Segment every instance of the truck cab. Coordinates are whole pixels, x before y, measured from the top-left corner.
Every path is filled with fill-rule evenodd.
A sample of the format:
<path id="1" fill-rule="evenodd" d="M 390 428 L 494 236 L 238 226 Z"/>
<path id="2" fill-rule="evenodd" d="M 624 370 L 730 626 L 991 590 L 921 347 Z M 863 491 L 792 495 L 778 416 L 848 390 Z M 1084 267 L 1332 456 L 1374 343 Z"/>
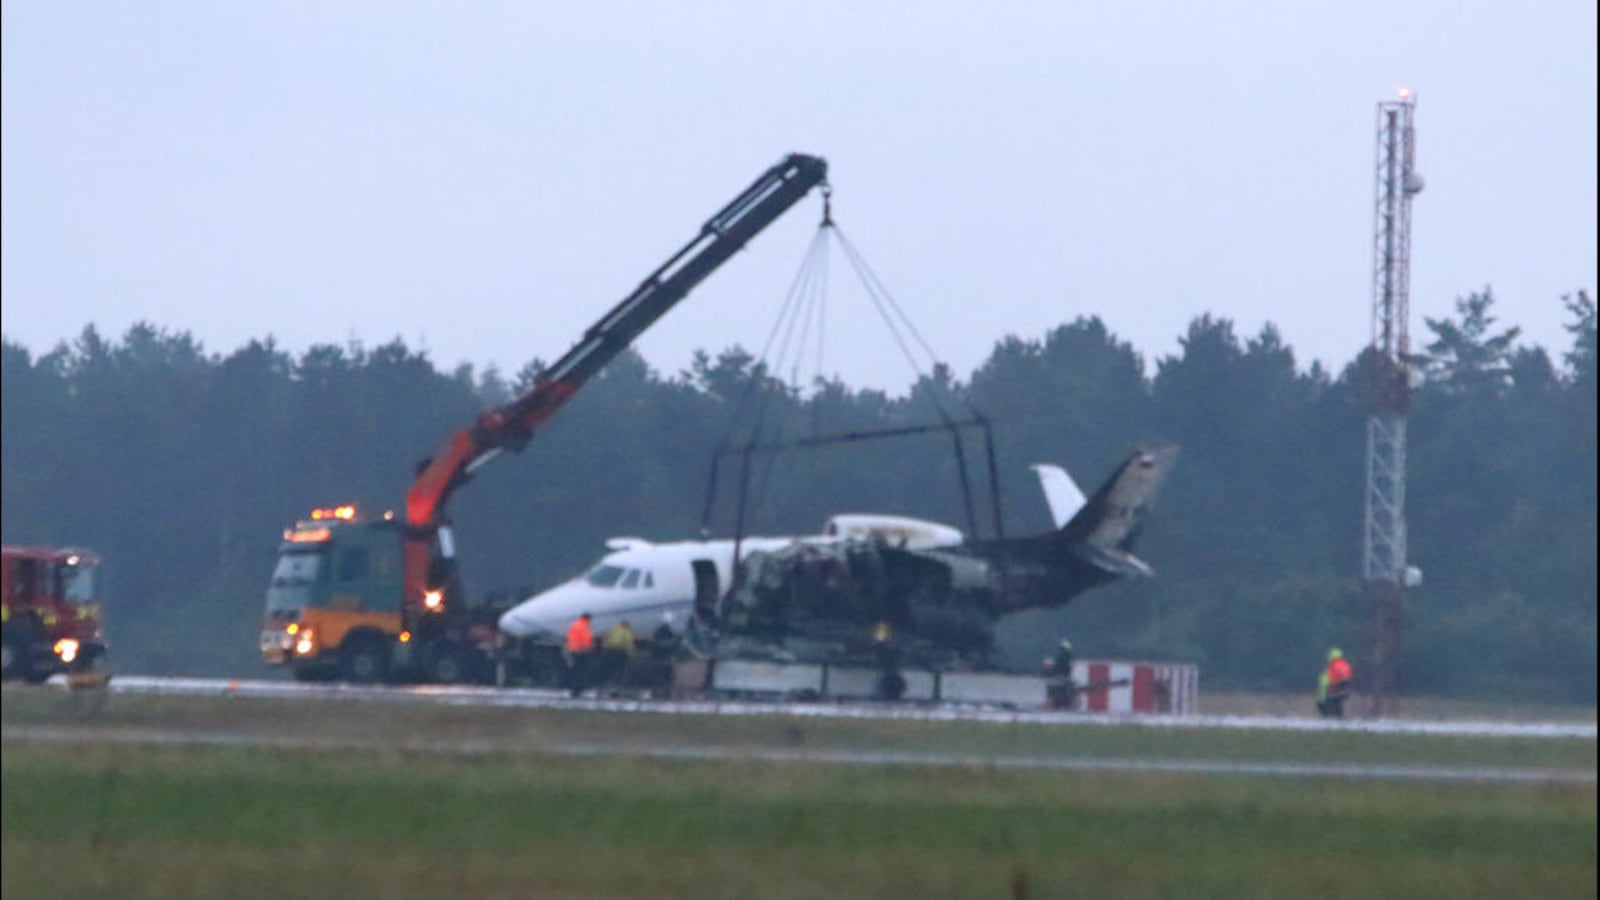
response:
<path id="1" fill-rule="evenodd" d="M 0 572 L 0 652 L 4 680 L 18 679 L 34 683 L 44 682 L 51 674 L 91 670 L 107 649 L 102 629 L 100 559 L 87 550 L 69 548 L 4 546 Z"/>
<path id="2" fill-rule="evenodd" d="M 313 510 L 311 516 L 286 530 L 266 594 L 266 611 L 260 643 L 263 660 L 271 665 L 289 665 L 298 679 L 317 680 L 339 677 L 366 682 L 384 680 L 394 660 L 393 643 L 409 639 L 402 620 L 402 565 L 401 523 L 391 514 L 372 520 L 359 520 L 352 505 Z"/>

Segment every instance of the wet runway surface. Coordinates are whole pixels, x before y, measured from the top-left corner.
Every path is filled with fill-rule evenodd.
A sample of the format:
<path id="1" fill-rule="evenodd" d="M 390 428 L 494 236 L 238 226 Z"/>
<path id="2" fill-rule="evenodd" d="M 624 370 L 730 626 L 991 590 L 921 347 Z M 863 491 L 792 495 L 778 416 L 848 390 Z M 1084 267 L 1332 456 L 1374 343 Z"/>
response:
<path id="1" fill-rule="evenodd" d="M 792 702 L 732 700 L 670 700 L 591 697 L 572 698 L 563 690 L 461 686 L 365 686 L 342 684 L 311 684 L 287 681 L 208 679 L 136 676 L 116 676 L 107 687 L 113 693 L 203 696 L 238 696 L 308 700 L 357 700 L 370 702 L 425 703 L 466 706 L 585 710 L 666 715 L 674 714 L 928 721 L 1053 724 L 1075 727 L 1118 726 L 1189 729 L 1229 729 L 1304 732 L 1348 732 L 1385 734 L 1512 738 L 1597 738 L 1596 724 L 1569 722 L 1514 722 L 1387 719 L 1328 719 L 1230 715 L 1167 716 L 1143 714 L 1107 715 L 950 704 L 929 705 L 864 702 Z"/>
<path id="2" fill-rule="evenodd" d="M 1583 723 L 1515 723 L 1480 721 L 1344 720 L 1258 716 L 1177 716 L 1084 714 L 955 704 L 929 705 L 870 702 L 790 702 L 734 700 L 573 697 L 559 690 L 465 686 L 367 686 L 280 681 L 118 676 L 106 688 L 109 694 L 290 699 L 295 701 L 447 705 L 457 707 L 577 710 L 639 715 L 766 716 L 817 719 L 1036 724 L 1066 729 L 1124 726 L 1158 729 L 1231 729 L 1286 732 L 1360 733 L 1492 738 L 1596 739 L 1596 726 Z M 1596 783 L 1594 770 L 1482 765 L 1445 765 L 1357 762 L 1317 762 L 1034 755 L 1019 753 L 968 754 L 923 750 L 695 746 L 669 742 L 617 744 L 573 741 L 540 745 L 534 752 L 572 757 L 626 756 L 678 760 L 741 760 L 875 766 L 982 767 L 1011 770 L 1078 771 L 1489 783 Z M 88 723 L 6 724 L 2 737 L 10 741 L 300 749 L 396 749 L 414 752 L 477 755 L 519 752 L 503 741 L 474 738 L 415 737 L 403 740 L 305 735 L 269 735 L 220 727 L 170 728 Z"/>

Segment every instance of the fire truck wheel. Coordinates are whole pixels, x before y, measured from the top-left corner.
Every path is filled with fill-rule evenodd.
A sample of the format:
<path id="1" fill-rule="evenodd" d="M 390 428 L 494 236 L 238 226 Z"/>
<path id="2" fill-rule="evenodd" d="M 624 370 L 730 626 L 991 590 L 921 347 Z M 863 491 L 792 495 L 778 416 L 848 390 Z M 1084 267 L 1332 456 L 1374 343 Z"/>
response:
<path id="1" fill-rule="evenodd" d="M 368 638 L 357 638 L 346 642 L 346 647 L 341 651 L 342 659 L 342 673 L 346 681 L 363 684 L 384 682 L 387 678 L 388 656 L 386 649 L 379 641 Z"/>
<path id="2" fill-rule="evenodd" d="M 10 635 L 6 635 L 4 641 L 0 645 L 0 677 L 9 680 L 22 677 L 24 665 L 24 655 L 20 648 L 15 646 L 15 642 Z"/>

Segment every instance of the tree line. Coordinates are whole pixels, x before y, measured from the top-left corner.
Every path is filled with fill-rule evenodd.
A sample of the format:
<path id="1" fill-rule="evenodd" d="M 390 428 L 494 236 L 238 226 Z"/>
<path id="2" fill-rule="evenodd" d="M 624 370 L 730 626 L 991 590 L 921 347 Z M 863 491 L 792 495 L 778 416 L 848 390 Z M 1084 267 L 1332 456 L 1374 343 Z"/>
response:
<path id="1" fill-rule="evenodd" d="M 1191 322 L 1175 354 L 1147 360 L 1095 317 L 1076 318 L 1036 338 L 1006 336 L 965 380 L 938 366 L 898 397 L 824 378 L 788 384 L 741 347 L 697 355 L 688 370 L 666 376 L 627 352 L 592 381 L 520 454 L 483 469 L 452 503 L 469 591 L 500 602 L 577 573 L 617 534 L 668 540 L 704 533 L 809 533 L 834 511 L 893 512 L 1021 535 L 1050 527 L 1029 463 L 1061 462 L 1089 492 L 1142 440 L 1174 439 L 1184 451 L 1137 548 L 1160 575 L 1092 591 L 1063 609 L 1019 614 L 1000 628 L 1002 657 L 1029 669 L 1064 635 L 1086 655 L 1193 659 L 1210 687 L 1306 690 L 1328 644 L 1341 644 L 1359 667 L 1370 636 L 1359 580 L 1368 388 L 1380 362 L 1363 352 L 1336 374 L 1316 363 L 1304 368 L 1274 325 L 1241 337 L 1230 320 L 1202 314 Z M 417 463 L 448 435 L 527 386 L 543 365 L 535 359 L 513 375 L 465 365 L 446 372 L 398 339 L 379 346 L 322 344 L 292 356 L 267 337 L 225 354 L 210 353 L 188 333 L 139 323 L 112 341 L 93 328 L 41 354 L 4 339 L 0 463 L 5 542 L 92 546 L 106 558 L 113 665 L 126 672 L 257 675 L 255 646 L 262 596 L 281 530 L 315 506 L 354 501 L 367 510 L 398 509 Z M 1407 496 L 1410 556 L 1426 575 L 1407 600 L 1403 676 L 1407 691 L 1460 696 L 1596 701 L 1596 462 L 1595 305 L 1585 292 L 1563 298 L 1572 342 L 1553 355 L 1497 321 L 1490 289 L 1459 298 L 1453 317 L 1426 320 L 1411 408 Z M 788 449 L 711 463 L 727 445 L 917 426 L 973 409 L 990 421 L 1000 496 L 989 496 L 982 437 L 968 432 L 958 453 L 948 432 Z M 962 462 L 979 514 L 969 517 Z"/>

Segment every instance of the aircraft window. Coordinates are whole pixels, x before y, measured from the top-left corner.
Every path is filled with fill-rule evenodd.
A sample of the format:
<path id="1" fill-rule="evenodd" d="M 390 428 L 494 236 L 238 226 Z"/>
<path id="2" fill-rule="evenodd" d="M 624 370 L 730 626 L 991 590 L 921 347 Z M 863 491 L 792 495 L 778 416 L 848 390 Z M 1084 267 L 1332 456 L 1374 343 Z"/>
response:
<path id="1" fill-rule="evenodd" d="M 653 574 L 649 570 L 644 572 L 642 587 L 647 588 L 654 588 Z"/>
<path id="2" fill-rule="evenodd" d="M 591 585 L 599 587 L 614 587 L 625 572 L 621 567 L 602 564 L 591 571 L 586 580 Z"/>
<path id="3" fill-rule="evenodd" d="M 627 589 L 636 588 L 638 585 L 641 571 L 637 569 L 628 569 L 621 582 L 621 587 Z"/>

